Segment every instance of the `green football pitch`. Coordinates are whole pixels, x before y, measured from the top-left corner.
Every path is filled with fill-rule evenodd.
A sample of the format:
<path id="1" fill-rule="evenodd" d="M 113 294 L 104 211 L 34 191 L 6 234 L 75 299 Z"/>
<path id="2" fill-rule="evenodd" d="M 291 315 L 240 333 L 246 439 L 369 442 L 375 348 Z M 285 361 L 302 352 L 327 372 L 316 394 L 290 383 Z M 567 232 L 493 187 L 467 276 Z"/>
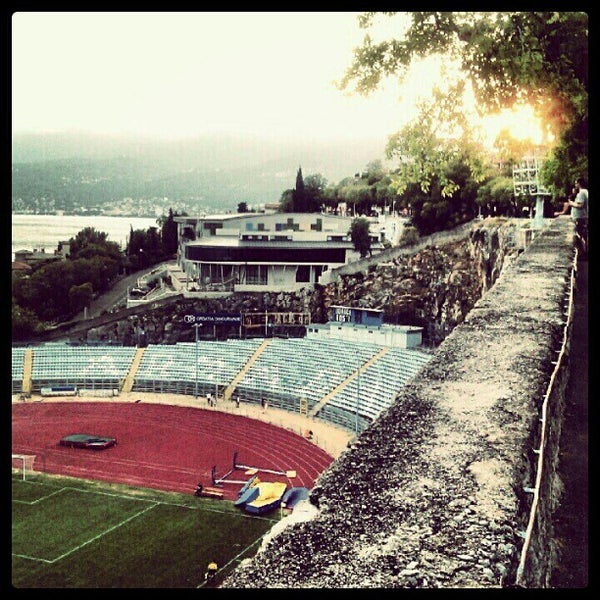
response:
<path id="1" fill-rule="evenodd" d="M 14 475 L 12 481 L 12 585 L 16 588 L 195 588 L 207 586 L 204 576 L 208 562 L 215 561 L 219 568 L 217 576 L 210 586 L 217 586 L 243 559 L 255 555 L 263 537 L 281 517 L 279 509 L 261 517 L 249 515 L 229 502 L 160 491 L 67 478 L 35 474 L 23 480 Z"/>

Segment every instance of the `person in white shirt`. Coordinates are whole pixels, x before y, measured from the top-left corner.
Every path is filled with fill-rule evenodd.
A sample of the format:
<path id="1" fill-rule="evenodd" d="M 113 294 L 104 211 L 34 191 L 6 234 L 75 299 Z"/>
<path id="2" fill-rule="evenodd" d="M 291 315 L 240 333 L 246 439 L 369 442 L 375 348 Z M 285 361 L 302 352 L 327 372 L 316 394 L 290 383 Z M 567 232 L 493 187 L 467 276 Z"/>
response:
<path id="1" fill-rule="evenodd" d="M 582 248 L 583 255 L 587 255 L 588 245 L 588 202 L 589 194 L 583 178 L 579 177 L 575 183 L 575 188 L 577 194 L 574 200 L 568 202 L 571 209 L 571 216 L 576 225 L 576 233 Z"/>

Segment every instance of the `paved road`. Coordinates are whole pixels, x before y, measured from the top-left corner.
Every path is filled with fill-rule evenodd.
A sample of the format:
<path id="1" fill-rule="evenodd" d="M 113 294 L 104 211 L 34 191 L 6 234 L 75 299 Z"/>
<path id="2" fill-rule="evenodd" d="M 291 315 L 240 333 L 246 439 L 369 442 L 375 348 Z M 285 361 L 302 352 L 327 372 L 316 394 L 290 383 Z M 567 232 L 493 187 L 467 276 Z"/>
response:
<path id="1" fill-rule="evenodd" d="M 91 302 L 87 312 L 83 311 L 74 318 L 73 322 L 83 321 L 87 319 L 98 317 L 111 308 L 119 303 L 124 302 L 127 296 L 128 289 L 136 286 L 138 279 L 146 274 L 159 268 L 162 265 L 154 265 L 151 269 L 140 271 L 122 278 L 106 293 L 101 295 L 96 299 Z"/>

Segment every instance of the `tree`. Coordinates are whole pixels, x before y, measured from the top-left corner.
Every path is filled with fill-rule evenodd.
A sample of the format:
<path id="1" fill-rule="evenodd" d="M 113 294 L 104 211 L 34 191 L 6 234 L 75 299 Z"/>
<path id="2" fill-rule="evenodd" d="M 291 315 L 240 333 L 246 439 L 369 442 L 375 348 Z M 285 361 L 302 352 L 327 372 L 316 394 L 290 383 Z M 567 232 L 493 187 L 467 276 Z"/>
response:
<path id="1" fill-rule="evenodd" d="M 128 242 L 127 250 L 127 254 L 133 267 L 139 269 L 147 267 L 158 262 L 163 258 L 161 238 L 156 227 L 150 226 L 146 231 L 142 230 L 131 230 Z"/>
<path id="2" fill-rule="evenodd" d="M 353 61 L 338 85 L 343 90 L 353 86 L 360 93 L 366 95 L 376 89 L 384 77 L 394 75 L 402 79 L 417 59 L 435 55 L 455 59 L 471 85 L 477 105 L 488 114 L 521 103 L 531 105 L 544 124 L 548 133 L 552 133 L 557 141 L 550 157 L 549 164 L 543 172 L 546 184 L 567 186 L 566 173 L 572 173 L 575 167 L 560 170 L 560 159 L 579 160 L 576 168 L 581 176 L 587 177 L 588 133 L 588 15 L 583 12 L 405 12 L 406 28 L 400 38 L 375 43 L 367 33 L 361 47 L 356 49 Z M 369 12 L 359 16 L 359 25 L 367 30 L 372 27 L 377 13 Z M 397 13 L 380 13 L 389 17 Z"/>
<path id="3" fill-rule="evenodd" d="M 478 188 L 476 202 L 480 209 L 482 216 L 521 216 L 521 210 L 526 204 L 526 198 L 521 196 L 515 197 L 512 177 L 501 176 L 497 176 L 490 179 Z"/>
<path id="4" fill-rule="evenodd" d="M 296 183 L 295 188 L 293 192 L 293 212 L 307 212 L 307 201 L 302 171 L 301 167 L 299 167 L 296 178 Z"/>
<path id="5" fill-rule="evenodd" d="M 284 191 L 281 196 L 279 206 L 280 204 L 280 212 L 294 212 L 294 190 L 290 188 Z"/>
<path id="6" fill-rule="evenodd" d="M 385 174 L 381 160 L 377 159 L 372 161 L 368 163 L 366 167 L 366 171 L 362 174 L 362 178 L 367 180 L 368 185 L 372 185 L 378 182 L 384 178 Z"/>
<path id="7" fill-rule="evenodd" d="M 371 242 L 369 232 L 369 222 L 364 218 L 360 217 L 354 219 L 351 224 L 349 233 L 355 250 L 360 253 L 361 258 L 366 256 L 371 253 Z"/>
<path id="8" fill-rule="evenodd" d="M 306 200 L 306 208 L 307 212 L 320 212 L 323 203 L 325 191 L 327 187 L 327 179 L 322 174 L 319 173 L 313 174 L 307 176 L 304 181 L 304 185 Z"/>
<path id="9" fill-rule="evenodd" d="M 247 203 L 245 202 L 240 202 L 239 204 L 238 202 L 237 212 L 240 213 L 245 213 L 249 212 Z"/>
<path id="10" fill-rule="evenodd" d="M 439 183 L 442 197 L 451 196 L 458 188 L 457 182 L 449 177 L 448 164 L 453 161 L 459 160 L 468 166 L 474 179 L 483 177 L 482 148 L 477 142 L 471 126 L 462 107 L 463 82 L 459 82 L 445 94 L 435 87 L 432 100 L 421 103 L 418 117 L 390 137 L 386 149 L 387 158 L 397 158 L 399 166 L 392 177 L 392 184 L 398 194 L 402 194 L 410 183 L 418 183 L 423 191 L 427 193 L 435 179 Z"/>
<path id="11" fill-rule="evenodd" d="M 13 295 L 11 313 L 12 335 L 12 340 L 24 340 L 33 334 L 40 331 L 42 329 L 42 325 L 33 310 L 23 307 L 18 304 Z"/>
<path id="12" fill-rule="evenodd" d="M 93 296 L 93 288 L 91 283 L 87 282 L 80 285 L 75 285 L 70 288 L 69 293 L 69 303 L 71 310 L 75 313 L 82 311 L 87 305 L 88 307 Z"/>
<path id="13" fill-rule="evenodd" d="M 92 227 L 86 227 L 78 232 L 75 237 L 69 240 L 70 246 L 70 259 L 76 259 L 80 251 L 81 251 L 89 245 L 102 246 L 106 245 L 108 236 L 107 232 L 101 232 Z"/>
<path id="14" fill-rule="evenodd" d="M 172 208 L 169 208 L 168 215 L 162 224 L 158 223 L 161 228 L 161 236 L 163 251 L 165 257 L 170 257 L 177 253 L 178 242 L 177 235 L 177 224 L 174 219 L 174 214 Z"/>

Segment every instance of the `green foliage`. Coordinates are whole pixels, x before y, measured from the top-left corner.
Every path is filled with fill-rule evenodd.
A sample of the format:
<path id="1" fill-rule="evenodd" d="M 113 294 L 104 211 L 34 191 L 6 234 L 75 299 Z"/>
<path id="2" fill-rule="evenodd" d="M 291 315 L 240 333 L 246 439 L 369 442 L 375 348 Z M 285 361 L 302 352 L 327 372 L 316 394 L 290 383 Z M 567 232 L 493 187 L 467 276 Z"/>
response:
<path id="1" fill-rule="evenodd" d="M 282 194 L 280 200 L 280 212 L 294 212 L 294 189 L 286 189 Z"/>
<path id="2" fill-rule="evenodd" d="M 239 213 L 245 213 L 249 212 L 247 203 L 245 202 L 240 202 L 239 204 L 238 202 L 237 211 Z"/>
<path id="3" fill-rule="evenodd" d="M 79 252 L 83 251 L 88 245 L 93 245 L 99 248 L 106 245 L 108 236 L 107 232 L 101 232 L 92 227 L 86 227 L 78 232 L 77 235 L 69 240 L 70 246 L 70 258 L 74 259 L 78 257 Z"/>
<path id="4" fill-rule="evenodd" d="M 409 246 L 415 244 L 419 239 L 419 235 L 417 230 L 415 226 L 409 225 L 405 225 L 402 232 L 401 237 L 398 244 L 401 247 Z"/>
<path id="5" fill-rule="evenodd" d="M 575 173 L 587 177 L 588 165 L 588 105 L 589 85 L 588 62 L 588 15 L 584 12 L 415 12 L 405 13 L 406 27 L 397 38 L 376 42 L 367 33 L 361 47 L 355 50 L 354 58 L 339 84 L 340 89 L 354 88 L 357 92 L 367 95 L 376 89 L 384 78 L 393 75 L 402 80 L 416 60 L 430 56 L 444 57 L 457 62 L 473 90 L 480 112 L 493 113 L 516 104 L 530 104 L 541 119 L 547 133 L 553 135 L 556 141 L 543 172 L 542 182 L 553 190 L 566 192 Z M 434 175 L 438 177 L 444 194 L 453 191 L 442 175 L 445 148 L 439 148 L 436 143 L 438 138 L 432 138 L 429 123 L 425 120 L 425 130 L 421 136 L 417 126 L 402 132 L 409 137 L 406 141 L 396 138 L 390 152 L 403 162 L 397 183 L 399 193 L 409 181 L 419 181 L 426 192 Z M 398 14 L 368 12 L 359 17 L 359 24 L 368 31 L 379 14 L 387 18 Z M 440 121 L 453 123 L 452 105 L 448 105 L 451 112 Z"/>
<path id="6" fill-rule="evenodd" d="M 415 59 L 436 55 L 457 59 L 474 89 L 476 101 L 490 112 L 513 105 L 516 101 L 523 101 L 545 110 L 547 119 L 556 131 L 562 129 L 561 122 L 587 112 L 588 68 L 588 15 L 582 12 L 418 12 L 406 13 L 408 25 L 400 38 L 374 43 L 369 35 L 365 36 L 362 47 L 357 49 L 353 61 L 339 84 L 342 89 L 348 88 L 354 82 L 357 91 L 366 95 L 378 87 L 383 78 L 392 74 L 402 79 Z M 378 13 L 366 13 L 360 20 L 361 27 L 368 30 Z M 379 13 L 389 17 L 396 13 Z"/>
<path id="7" fill-rule="evenodd" d="M 88 227 L 79 232 L 70 242 L 71 250 L 68 260 L 55 260 L 46 262 L 32 270 L 28 275 L 14 276 L 12 280 L 12 335 L 15 340 L 25 339 L 41 327 L 43 323 L 64 321 L 73 317 L 88 305 L 94 295 L 104 293 L 110 289 L 123 268 L 124 258 L 117 243 L 107 241 L 107 234 Z M 131 232 L 130 241 L 138 250 L 135 267 L 147 266 L 165 258 L 164 241 L 154 226 L 146 231 Z M 174 240 L 176 249 L 176 225 L 171 212 L 163 224 L 162 231 L 170 231 L 175 225 Z"/>
<path id="8" fill-rule="evenodd" d="M 177 253 L 178 244 L 177 233 L 177 224 L 174 219 L 174 214 L 172 208 L 170 208 L 167 217 L 161 225 L 161 238 L 164 257 L 170 257 Z"/>
<path id="9" fill-rule="evenodd" d="M 90 282 L 86 282 L 80 285 L 74 285 L 69 290 L 69 304 L 72 311 L 76 313 L 82 311 L 87 305 L 88 307 L 93 296 L 93 287 Z"/>
<path id="10" fill-rule="evenodd" d="M 434 88 L 432 100 L 421 103 L 418 117 L 389 138 L 386 153 L 387 157 L 397 159 L 399 165 L 393 177 L 393 185 L 398 194 L 402 194 L 410 183 L 417 183 L 426 194 L 435 180 L 440 189 L 442 197 L 452 196 L 459 188 L 459 184 L 449 176 L 448 164 L 459 161 L 470 168 L 471 178 L 478 179 L 482 176 L 482 147 L 475 142 L 470 124 L 464 113 L 462 105 L 463 83 L 459 82 L 446 94 Z"/>
<path id="11" fill-rule="evenodd" d="M 528 201 L 526 196 L 514 197 L 514 185 L 512 177 L 500 176 L 491 178 L 478 188 L 476 201 L 480 210 L 480 214 L 484 217 L 501 215 L 517 217 L 521 216 L 523 207 L 527 205 Z"/>
<path id="12" fill-rule="evenodd" d="M 283 212 L 294 212 L 307 213 L 320 212 L 325 199 L 325 190 L 327 186 L 327 180 L 320 174 L 309 175 L 305 182 L 302 171 L 299 167 L 296 178 L 296 185 L 294 189 L 285 190 L 282 194 L 280 200 L 280 210 Z"/>
<path id="13" fill-rule="evenodd" d="M 18 304 L 13 295 L 11 311 L 12 339 L 17 341 L 21 340 L 25 340 L 42 329 L 42 325 L 33 310 L 23 307 Z"/>
<path id="14" fill-rule="evenodd" d="M 134 269 L 143 269 L 164 259 L 165 255 L 161 238 L 156 227 L 148 227 L 145 231 L 141 229 L 135 230 L 131 229 L 126 251 L 129 258 L 130 262 Z"/>
<path id="15" fill-rule="evenodd" d="M 352 221 L 349 232 L 354 249 L 359 252 L 361 257 L 367 256 L 371 251 L 371 242 L 369 234 L 369 222 L 364 218 L 357 218 Z"/>
<path id="16" fill-rule="evenodd" d="M 119 263 L 110 258 L 96 256 L 88 259 L 84 258 L 73 260 L 53 261 L 37 269 L 28 277 L 23 277 L 13 280 L 12 293 L 16 303 L 22 308 L 34 313 L 39 321 L 62 321 L 70 318 L 82 309 L 81 301 L 90 293 L 102 293 L 108 290 L 119 271 Z"/>

